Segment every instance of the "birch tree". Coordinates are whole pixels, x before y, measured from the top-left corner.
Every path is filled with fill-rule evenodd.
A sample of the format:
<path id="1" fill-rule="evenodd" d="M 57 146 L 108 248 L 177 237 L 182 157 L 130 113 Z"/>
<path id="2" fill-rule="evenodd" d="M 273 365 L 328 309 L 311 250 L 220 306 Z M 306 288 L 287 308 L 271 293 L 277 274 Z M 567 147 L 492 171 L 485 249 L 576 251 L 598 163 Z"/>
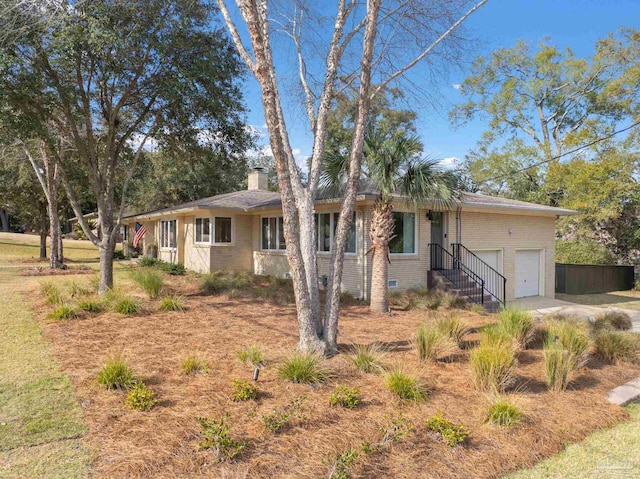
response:
<path id="1" fill-rule="evenodd" d="M 299 330 L 299 349 L 331 355 L 337 351 L 339 309 L 344 253 L 358 186 L 365 131 L 372 99 L 389 85 L 401 82 L 409 70 L 419 67 L 429 68 L 427 61 L 439 55 L 445 57 L 453 52 L 459 26 L 488 0 L 482 0 L 473 4 L 467 1 L 410 1 L 343 0 L 321 6 L 320 18 L 331 18 L 330 28 L 322 30 L 315 39 L 304 38 L 310 32 L 318 31 L 303 22 L 314 13 L 311 5 L 301 1 L 288 3 L 289 10 L 272 11 L 273 5 L 265 0 L 236 0 L 235 8 L 239 11 L 247 34 L 243 37 L 225 0 L 216 0 L 237 50 L 260 85 L 262 102 L 282 200 L 284 234 L 296 301 Z M 339 89 L 356 85 L 356 102 L 357 108 L 340 213 L 336 231 L 324 307 L 321 307 L 317 276 L 316 233 L 314 225 L 314 201 L 317 197 L 322 163 L 327 137 L 327 124 L 333 100 Z M 309 128 L 313 135 L 313 151 L 309 163 L 308 179 L 304 183 L 296 166 L 283 107 L 282 87 L 278 80 L 274 58 L 275 33 L 283 33 L 289 38 L 297 59 L 297 71 Z M 323 61 L 311 61 L 307 53 L 311 50 L 323 50 Z M 311 75 L 308 69 L 315 64 L 321 64 L 320 68 Z M 316 83 L 312 78 L 323 78 Z M 377 78 L 372 88 L 373 76 Z"/>
<path id="2" fill-rule="evenodd" d="M 35 123 L 35 133 L 55 153 L 58 137 L 65 139 L 74 151 L 69 159 L 54 155 L 53 161 L 70 202 L 86 236 L 100 249 L 100 293 L 105 293 L 113 284 L 113 254 L 131 180 L 145 156 L 145 149 L 152 140 L 162 146 L 173 143 L 197 143 L 202 136 L 214 139 L 218 151 L 232 158 L 242 154 L 249 145 L 249 135 L 245 129 L 239 84 L 243 68 L 222 29 L 217 28 L 209 5 L 197 0 L 175 1 L 98 0 L 84 3 L 65 0 L 55 1 L 55 12 L 46 1 L 38 10 L 20 8 L 24 1 L 14 0 L 15 12 L 26 17 L 21 23 L 33 26 L 14 40 L 0 45 L 0 93 L 12 114 L 21 115 Z M 72 171 L 81 173 L 81 181 L 88 184 L 97 205 L 100 238 L 93 233 L 83 216 L 77 186 L 72 180 Z M 6 26 L 0 17 L 0 30 Z"/>

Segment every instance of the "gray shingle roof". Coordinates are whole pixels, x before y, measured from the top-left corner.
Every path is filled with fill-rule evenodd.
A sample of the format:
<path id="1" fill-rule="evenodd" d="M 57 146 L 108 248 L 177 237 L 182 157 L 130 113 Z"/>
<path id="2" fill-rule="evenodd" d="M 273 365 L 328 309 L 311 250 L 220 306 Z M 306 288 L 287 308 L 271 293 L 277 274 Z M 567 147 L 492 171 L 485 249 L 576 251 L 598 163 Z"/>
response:
<path id="1" fill-rule="evenodd" d="M 281 205 L 280 193 L 263 190 L 244 190 L 230 193 L 218 195 L 170 207 L 126 217 L 131 218 L 159 216 L 165 213 L 196 209 L 214 210 L 216 209 L 233 210 L 245 212 L 277 207 Z M 576 213 L 571 210 L 536 204 L 499 197 L 488 196 L 474 193 L 463 192 L 461 199 L 461 207 L 476 207 L 482 209 L 512 209 L 524 211 L 565 215 Z M 366 184 L 362 184 L 358 195 L 358 199 L 366 199 L 378 197 L 379 191 Z M 334 201 L 339 202 L 341 198 L 334 190 L 325 190 L 318 192 L 318 199 L 328 202 Z M 396 198 L 402 199 L 401 195 Z"/>

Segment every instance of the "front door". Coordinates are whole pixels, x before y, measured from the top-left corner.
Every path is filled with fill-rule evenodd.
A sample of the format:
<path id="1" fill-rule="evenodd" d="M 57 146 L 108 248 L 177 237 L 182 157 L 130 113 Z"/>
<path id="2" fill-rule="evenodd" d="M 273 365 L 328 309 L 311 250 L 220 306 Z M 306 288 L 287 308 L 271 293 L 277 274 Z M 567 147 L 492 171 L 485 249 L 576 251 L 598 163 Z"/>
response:
<path id="1" fill-rule="evenodd" d="M 444 212 L 431 212 L 431 243 L 441 245 L 439 246 L 445 247 L 444 236 Z"/>

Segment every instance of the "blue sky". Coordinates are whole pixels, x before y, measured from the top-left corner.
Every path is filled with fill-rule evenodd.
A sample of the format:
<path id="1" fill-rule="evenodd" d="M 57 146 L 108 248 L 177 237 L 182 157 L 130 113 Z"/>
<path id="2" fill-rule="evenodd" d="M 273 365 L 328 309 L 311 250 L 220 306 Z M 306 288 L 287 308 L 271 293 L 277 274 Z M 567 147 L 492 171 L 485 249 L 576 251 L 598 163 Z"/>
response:
<path id="1" fill-rule="evenodd" d="M 560 47 L 570 47 L 576 55 L 582 57 L 591 55 L 596 41 L 623 26 L 637 27 L 633 20 L 640 18 L 640 0 L 490 0 L 485 6 L 468 19 L 466 26 L 472 36 L 479 40 L 463 71 L 455 70 L 437 86 L 442 99 L 438 108 L 416 102 L 418 132 L 425 146 L 425 153 L 432 158 L 447 159 L 446 163 L 451 165 L 451 158 L 463 158 L 468 151 L 473 148 L 484 130 L 483 121 L 477 120 L 461 128 L 453 129 L 447 117 L 449 109 L 456 103 L 464 101 L 464 97 L 453 87 L 461 83 L 470 71 L 470 63 L 475 56 L 488 54 L 498 47 L 511 47 L 519 38 L 534 43 L 546 37 Z M 287 119 L 293 152 L 301 160 L 311 153 L 312 139 L 302 108 L 296 99 L 288 97 L 285 88 L 283 105 Z M 261 143 L 268 143 L 258 84 L 253 77 L 248 77 L 245 87 L 245 97 L 249 109 L 248 120 L 262 135 Z M 282 52 L 276 52 L 276 62 L 278 57 Z"/>

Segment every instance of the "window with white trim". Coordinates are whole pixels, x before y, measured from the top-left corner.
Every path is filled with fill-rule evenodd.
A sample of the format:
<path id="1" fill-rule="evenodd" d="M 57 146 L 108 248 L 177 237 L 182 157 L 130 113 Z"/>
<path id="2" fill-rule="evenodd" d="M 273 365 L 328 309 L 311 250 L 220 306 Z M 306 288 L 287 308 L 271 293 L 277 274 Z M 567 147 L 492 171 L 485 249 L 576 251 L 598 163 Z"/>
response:
<path id="1" fill-rule="evenodd" d="M 263 217 L 261 220 L 261 250 L 286 250 L 286 245 L 284 237 L 283 217 Z"/>
<path id="2" fill-rule="evenodd" d="M 195 218 L 195 243 L 204 243 L 209 244 L 211 239 L 211 225 L 210 218 Z"/>
<path id="3" fill-rule="evenodd" d="M 177 244 L 177 222 L 174 218 L 174 220 L 161 221 L 160 228 L 161 226 L 160 234 L 161 244 L 161 248 L 175 248 Z"/>
<path id="4" fill-rule="evenodd" d="M 318 252 L 329 252 L 333 251 L 334 238 L 338 223 L 340 212 L 334 212 L 332 213 L 319 213 L 315 215 L 315 224 L 318 241 Z M 346 253 L 356 253 L 356 214 L 354 211 L 353 217 L 347 239 L 347 244 L 345 250 Z"/>
<path id="5" fill-rule="evenodd" d="M 389 251 L 393 254 L 416 254 L 416 214 L 412 212 L 394 212 L 393 216 L 395 224 L 393 233 L 394 237 L 389 243 Z"/>
<path id="6" fill-rule="evenodd" d="M 232 217 L 214 217 L 214 244 L 227 244 L 232 242 Z"/>

